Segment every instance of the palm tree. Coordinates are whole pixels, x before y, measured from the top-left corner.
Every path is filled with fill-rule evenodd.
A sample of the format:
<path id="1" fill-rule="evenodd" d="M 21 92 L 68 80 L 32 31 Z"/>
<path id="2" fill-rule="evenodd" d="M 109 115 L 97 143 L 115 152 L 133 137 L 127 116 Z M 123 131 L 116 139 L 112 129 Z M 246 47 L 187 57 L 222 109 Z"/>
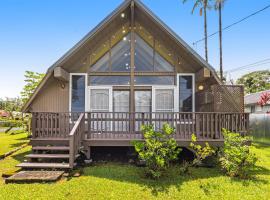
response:
<path id="1" fill-rule="evenodd" d="M 193 14 L 196 8 L 200 7 L 200 15 L 201 17 L 203 13 L 204 15 L 204 32 L 205 48 L 205 58 L 208 63 L 208 40 L 207 23 L 207 9 L 210 9 L 211 7 L 209 3 L 209 1 L 212 1 L 210 0 L 195 0 L 195 2 L 192 10 L 192 14 Z M 184 3 L 185 3 L 189 0 L 182 0 L 183 2 Z"/>
<path id="2" fill-rule="evenodd" d="M 220 54 L 220 78 L 223 82 L 224 77 L 223 76 L 223 60 L 222 43 L 222 9 L 224 6 L 224 4 L 226 0 L 214 0 L 216 1 L 215 4 L 215 9 L 218 10 L 219 14 L 219 38 Z"/>

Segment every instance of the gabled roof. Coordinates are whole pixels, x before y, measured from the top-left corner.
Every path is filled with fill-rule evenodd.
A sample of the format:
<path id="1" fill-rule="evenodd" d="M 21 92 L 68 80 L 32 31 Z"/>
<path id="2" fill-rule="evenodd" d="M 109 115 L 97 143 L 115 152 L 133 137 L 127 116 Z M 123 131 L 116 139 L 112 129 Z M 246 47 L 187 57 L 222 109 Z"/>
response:
<path id="1" fill-rule="evenodd" d="M 81 48 L 85 44 L 90 40 L 104 28 L 108 24 L 112 21 L 113 18 L 117 16 L 127 8 L 129 7 L 132 1 L 140 9 L 146 13 L 162 28 L 180 45 L 185 49 L 187 53 L 191 55 L 195 60 L 203 66 L 209 69 L 212 73 L 217 82 L 221 84 L 221 82 L 216 73 L 213 67 L 208 63 L 197 53 L 182 39 L 160 19 L 149 9 L 139 0 L 126 0 L 119 6 L 110 14 L 102 21 L 91 31 L 84 37 L 66 53 L 59 59 L 50 67 L 48 69 L 46 75 L 37 88 L 33 94 L 23 107 L 21 110 L 26 111 L 30 104 L 31 104 L 35 97 L 48 79 L 53 73 L 53 70 L 57 67 L 61 66 L 64 63 Z"/>
<path id="2" fill-rule="evenodd" d="M 245 105 L 256 104 L 257 104 L 257 103 L 260 99 L 261 95 L 264 93 L 270 93 L 270 90 L 266 90 L 264 91 L 263 91 L 255 93 L 249 94 L 244 97 L 244 101 Z"/>

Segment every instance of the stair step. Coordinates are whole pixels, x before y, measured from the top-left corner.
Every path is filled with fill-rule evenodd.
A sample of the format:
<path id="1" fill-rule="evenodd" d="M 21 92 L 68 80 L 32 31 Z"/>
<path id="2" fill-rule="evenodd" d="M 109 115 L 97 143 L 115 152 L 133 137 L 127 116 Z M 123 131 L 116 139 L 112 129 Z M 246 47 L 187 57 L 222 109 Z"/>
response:
<path id="1" fill-rule="evenodd" d="M 32 150 L 54 150 L 65 151 L 69 151 L 69 147 L 65 146 L 36 146 L 32 147 Z"/>
<path id="2" fill-rule="evenodd" d="M 27 158 L 46 158 L 59 159 L 57 158 L 62 159 L 69 158 L 69 154 L 31 154 L 24 156 Z"/>
<path id="3" fill-rule="evenodd" d="M 25 163 L 21 163 L 17 165 L 17 167 L 33 169 L 40 169 L 40 168 L 44 169 L 48 168 L 53 169 L 69 169 L 71 168 L 68 163 L 33 163 L 23 162 Z"/>
<path id="4" fill-rule="evenodd" d="M 69 138 L 51 138 L 47 137 L 49 138 L 36 138 L 30 140 L 32 141 L 69 141 Z"/>

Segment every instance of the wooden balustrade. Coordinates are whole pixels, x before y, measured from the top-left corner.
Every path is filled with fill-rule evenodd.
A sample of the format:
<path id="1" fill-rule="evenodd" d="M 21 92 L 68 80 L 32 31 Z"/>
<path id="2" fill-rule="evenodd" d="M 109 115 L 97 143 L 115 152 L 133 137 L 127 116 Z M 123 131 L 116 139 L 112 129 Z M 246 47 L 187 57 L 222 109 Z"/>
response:
<path id="1" fill-rule="evenodd" d="M 238 132 L 244 135 L 248 133 L 249 119 L 249 115 L 246 113 L 214 113 L 210 112 L 208 113 L 204 112 L 198 113 L 199 112 L 189 113 L 166 113 L 162 112 L 144 113 L 130 113 L 112 112 L 96 113 L 92 112 L 87 114 L 88 120 L 88 126 L 87 139 L 143 139 L 140 129 L 141 125 L 147 125 L 152 124 L 156 130 L 160 130 L 166 122 L 175 128 L 175 133 L 174 137 L 179 140 L 190 140 L 191 136 L 193 133 L 197 135 L 198 140 L 223 140 L 222 129 L 224 128 L 231 131 Z"/>
<path id="2" fill-rule="evenodd" d="M 32 137 L 35 138 L 67 138 L 70 132 L 80 115 L 80 113 L 52 113 L 38 112 L 36 113 L 32 113 Z"/>
<path id="3" fill-rule="evenodd" d="M 63 138 L 68 137 L 74 126 L 79 121 L 79 117 L 83 114 L 85 118 L 85 123 L 80 122 L 80 127 L 85 124 L 86 136 L 87 137 L 82 139 L 111 139 L 143 139 L 140 129 L 141 125 L 148 125 L 153 124 L 156 130 L 160 130 L 166 122 L 175 128 L 175 133 L 174 137 L 178 140 L 190 140 L 191 134 L 193 133 L 197 135 L 198 140 L 223 140 L 222 130 L 223 128 L 246 135 L 248 131 L 249 123 L 249 114 L 245 113 L 228 113 L 206 112 L 183 112 L 179 113 L 169 112 L 138 113 L 116 112 L 90 112 L 88 113 L 33 113 L 32 124 L 33 138 L 54 138 L 58 137 Z M 81 137 L 86 137 L 83 133 Z"/>
<path id="4" fill-rule="evenodd" d="M 78 119 L 72 129 L 69 135 L 69 148 L 70 146 L 69 155 L 69 163 L 70 167 L 72 167 L 74 166 L 74 162 L 77 156 L 77 154 L 79 154 L 80 149 L 82 146 L 82 142 L 84 138 L 85 130 L 85 114 L 83 113 L 81 113 Z"/>

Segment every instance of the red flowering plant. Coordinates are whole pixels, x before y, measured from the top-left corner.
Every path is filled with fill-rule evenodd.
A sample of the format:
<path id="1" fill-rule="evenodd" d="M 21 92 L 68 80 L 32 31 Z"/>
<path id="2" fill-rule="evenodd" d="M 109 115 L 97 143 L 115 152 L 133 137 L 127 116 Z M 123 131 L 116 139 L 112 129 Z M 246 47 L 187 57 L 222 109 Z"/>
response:
<path id="1" fill-rule="evenodd" d="M 259 105 L 262 107 L 265 107 L 263 106 L 267 105 L 267 103 L 270 103 L 270 91 L 269 93 L 267 92 L 263 92 L 260 97 L 260 101 L 259 99 L 258 104 Z M 267 111 L 268 114 L 270 114 L 270 111 Z"/>

